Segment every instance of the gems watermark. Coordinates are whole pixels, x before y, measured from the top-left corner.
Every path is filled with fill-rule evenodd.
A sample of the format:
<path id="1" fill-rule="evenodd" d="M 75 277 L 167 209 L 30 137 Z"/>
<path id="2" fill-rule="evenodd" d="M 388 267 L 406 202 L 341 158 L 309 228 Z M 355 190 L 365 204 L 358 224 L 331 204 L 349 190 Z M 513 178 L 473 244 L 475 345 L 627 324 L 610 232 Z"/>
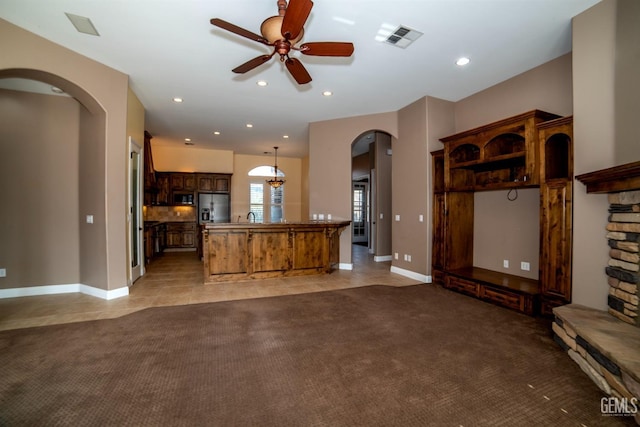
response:
<path id="1" fill-rule="evenodd" d="M 606 397 L 601 398 L 600 406 L 601 412 L 603 416 L 633 416 L 637 414 L 640 406 L 640 404 L 637 398 L 628 398 Z"/>

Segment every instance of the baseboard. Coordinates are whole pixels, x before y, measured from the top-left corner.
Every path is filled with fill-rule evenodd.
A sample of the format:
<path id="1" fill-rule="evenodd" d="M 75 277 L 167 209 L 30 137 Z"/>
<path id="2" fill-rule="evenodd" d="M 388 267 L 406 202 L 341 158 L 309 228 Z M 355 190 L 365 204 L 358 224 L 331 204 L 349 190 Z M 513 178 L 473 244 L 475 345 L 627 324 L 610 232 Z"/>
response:
<path id="1" fill-rule="evenodd" d="M 430 283 L 430 276 L 425 275 L 414 272 L 397 267 L 393 266 L 392 265 L 390 271 L 393 273 L 397 274 L 420 281 L 426 283 Z"/>
<path id="2" fill-rule="evenodd" d="M 338 268 L 341 270 L 353 270 L 353 264 L 351 263 L 339 263 Z"/>
<path id="3" fill-rule="evenodd" d="M 392 255 L 389 255 L 385 256 L 374 256 L 374 262 L 383 262 L 392 261 Z"/>
<path id="4" fill-rule="evenodd" d="M 82 284 L 64 284 L 62 285 L 52 285 L 36 286 L 20 288 L 0 289 L 0 299 L 21 297 L 30 296 L 51 295 L 71 293 L 81 293 L 106 300 L 111 300 L 129 295 L 129 288 L 125 286 L 114 290 L 105 290 Z"/>
<path id="5" fill-rule="evenodd" d="M 197 250 L 196 248 L 166 248 L 165 247 L 164 252 L 193 252 Z"/>

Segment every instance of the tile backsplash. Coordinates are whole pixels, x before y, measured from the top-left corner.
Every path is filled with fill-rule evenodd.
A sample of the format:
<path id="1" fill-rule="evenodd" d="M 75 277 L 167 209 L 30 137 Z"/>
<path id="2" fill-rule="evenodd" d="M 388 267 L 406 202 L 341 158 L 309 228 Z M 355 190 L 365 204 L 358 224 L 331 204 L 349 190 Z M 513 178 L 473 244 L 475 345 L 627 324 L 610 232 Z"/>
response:
<path id="1" fill-rule="evenodd" d="M 193 206 L 143 206 L 143 216 L 145 221 L 187 222 L 197 221 L 196 208 Z"/>

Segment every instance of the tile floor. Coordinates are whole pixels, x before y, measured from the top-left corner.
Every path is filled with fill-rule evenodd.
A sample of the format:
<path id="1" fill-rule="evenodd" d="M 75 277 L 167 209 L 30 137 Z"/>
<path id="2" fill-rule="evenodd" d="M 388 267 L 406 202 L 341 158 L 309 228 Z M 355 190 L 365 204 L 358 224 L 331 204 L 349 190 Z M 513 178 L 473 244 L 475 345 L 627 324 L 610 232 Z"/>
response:
<path id="1" fill-rule="evenodd" d="M 410 286 L 421 282 L 389 272 L 391 262 L 376 263 L 365 247 L 353 244 L 352 250 L 354 267 L 352 271 L 336 270 L 330 274 L 210 284 L 203 284 L 203 267 L 195 252 L 176 252 L 166 253 L 146 266 L 146 274 L 135 282 L 131 288 L 129 296 L 107 301 L 80 293 L 0 299 L 0 330 L 16 329 L 37 326 L 119 317 L 149 307 L 200 303 L 332 290 L 379 284 L 391 286 Z"/>

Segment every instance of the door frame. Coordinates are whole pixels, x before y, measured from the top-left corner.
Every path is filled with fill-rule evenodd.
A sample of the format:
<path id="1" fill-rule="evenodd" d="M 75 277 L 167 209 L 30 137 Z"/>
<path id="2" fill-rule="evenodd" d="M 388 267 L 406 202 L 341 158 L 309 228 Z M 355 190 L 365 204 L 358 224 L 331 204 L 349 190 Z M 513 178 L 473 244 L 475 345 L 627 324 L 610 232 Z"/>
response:
<path id="1" fill-rule="evenodd" d="M 128 285 L 130 286 L 140 277 L 145 274 L 144 265 L 144 246 L 143 203 L 143 166 L 142 147 L 134 141 L 133 137 L 129 137 L 129 150 L 127 174 L 128 189 L 127 206 L 127 229 L 129 230 L 128 237 Z M 133 176 L 134 170 L 134 166 L 136 166 L 137 173 L 135 177 Z"/>

